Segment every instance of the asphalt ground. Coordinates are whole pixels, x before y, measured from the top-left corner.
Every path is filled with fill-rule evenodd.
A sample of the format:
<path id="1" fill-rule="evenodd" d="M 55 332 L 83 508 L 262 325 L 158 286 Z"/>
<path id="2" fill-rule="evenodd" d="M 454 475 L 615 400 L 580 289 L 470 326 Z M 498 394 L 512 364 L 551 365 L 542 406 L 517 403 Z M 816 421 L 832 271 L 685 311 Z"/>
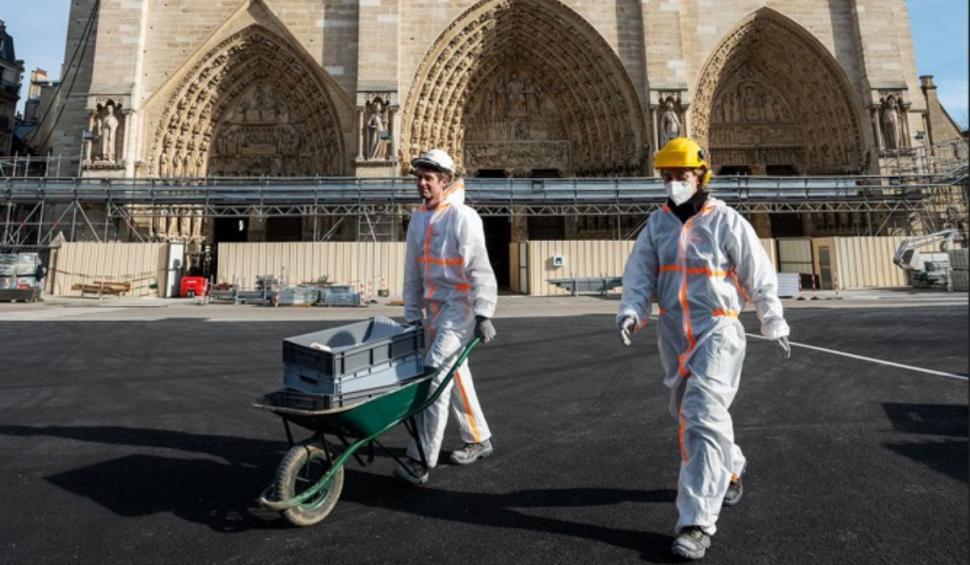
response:
<path id="1" fill-rule="evenodd" d="M 380 454 L 369 468 L 349 462 L 342 497 L 327 520 L 310 528 L 296 528 L 255 503 L 288 446 L 278 417 L 249 407 L 252 399 L 281 385 L 280 339 L 337 324 L 333 321 L 219 322 L 201 320 L 0 322 L 0 563 L 546 563 L 667 562 L 674 522 L 678 453 L 676 427 L 667 412 L 652 324 L 630 348 L 621 347 L 608 314 L 580 316 L 497 319 L 499 338 L 474 352 L 471 363 L 478 392 L 494 435 L 495 455 L 468 468 L 441 464 L 425 487 L 413 488 L 391 478 L 392 460 Z M 706 563 L 965 563 L 968 559 L 968 382 L 798 347 L 789 361 L 782 361 L 770 343 L 750 338 L 740 392 L 732 408 L 737 439 L 750 461 L 742 503 L 723 511 Z M 794 341 L 963 376 L 967 375 L 968 316 L 966 306 L 840 310 L 807 308 L 787 311 Z M 383 438 L 399 454 L 408 439 L 400 427 Z M 455 425 L 450 422 L 445 450 L 460 447 Z M 753 332 L 756 320 L 747 312 L 742 319 Z"/>

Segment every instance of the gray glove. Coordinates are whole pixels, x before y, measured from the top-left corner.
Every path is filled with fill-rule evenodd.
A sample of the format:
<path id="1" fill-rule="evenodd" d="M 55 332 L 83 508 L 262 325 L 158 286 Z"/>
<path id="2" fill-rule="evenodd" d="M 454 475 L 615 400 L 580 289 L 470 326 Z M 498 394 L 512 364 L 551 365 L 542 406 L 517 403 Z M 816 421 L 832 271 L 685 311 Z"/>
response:
<path id="1" fill-rule="evenodd" d="M 622 319 L 618 325 L 619 334 L 622 341 L 625 346 L 631 346 L 631 336 L 636 328 L 636 321 L 632 316 L 627 316 Z"/>
<path id="2" fill-rule="evenodd" d="M 784 359 L 790 359 L 791 353 L 791 348 L 789 342 L 788 337 L 782 337 L 774 341 L 778 346 L 780 350 L 779 352 Z"/>
<path id="3" fill-rule="evenodd" d="M 483 343 L 487 343 L 496 337 L 496 331 L 489 318 L 482 316 L 476 316 L 476 324 L 474 332 L 475 337 L 480 338 Z"/>

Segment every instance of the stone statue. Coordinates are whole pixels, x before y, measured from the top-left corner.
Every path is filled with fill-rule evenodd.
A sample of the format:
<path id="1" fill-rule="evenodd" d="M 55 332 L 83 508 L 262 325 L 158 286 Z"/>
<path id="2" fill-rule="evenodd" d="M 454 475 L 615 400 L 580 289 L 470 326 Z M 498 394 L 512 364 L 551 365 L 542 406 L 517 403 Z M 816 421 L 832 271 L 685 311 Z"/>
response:
<path id="1" fill-rule="evenodd" d="M 881 112 L 881 130 L 886 149 L 898 149 L 900 145 L 900 136 L 898 106 L 895 96 L 890 96 L 884 103 Z"/>
<path id="2" fill-rule="evenodd" d="M 109 162 L 115 162 L 115 151 L 116 139 L 115 135 L 119 125 L 119 121 L 114 115 L 114 104 L 108 103 L 105 108 L 104 113 L 99 120 L 98 126 L 100 138 L 100 159 Z"/>
<path id="3" fill-rule="evenodd" d="M 386 141 L 382 138 L 385 134 L 386 128 L 383 115 L 383 105 L 380 99 L 376 99 L 373 103 L 372 113 L 368 119 L 366 126 L 366 158 L 372 160 L 385 159 Z"/>
<path id="4" fill-rule="evenodd" d="M 666 102 L 665 107 L 660 119 L 660 145 L 661 147 L 674 138 L 679 137 L 681 129 L 681 123 L 676 111 L 673 99 L 669 97 Z"/>

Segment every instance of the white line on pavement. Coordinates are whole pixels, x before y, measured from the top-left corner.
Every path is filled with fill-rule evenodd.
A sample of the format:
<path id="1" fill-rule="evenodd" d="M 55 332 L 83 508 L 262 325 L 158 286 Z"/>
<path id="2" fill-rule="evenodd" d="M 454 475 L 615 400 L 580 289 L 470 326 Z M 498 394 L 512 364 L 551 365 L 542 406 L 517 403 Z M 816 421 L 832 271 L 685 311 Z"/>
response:
<path id="1" fill-rule="evenodd" d="M 871 362 L 875 363 L 914 371 L 964 381 L 970 380 L 967 376 L 917 367 L 854 354 L 801 343 L 795 342 L 790 342 L 791 346 L 804 348 Z M 747 333 L 748 336 L 764 340 L 768 339 L 758 334 Z"/>

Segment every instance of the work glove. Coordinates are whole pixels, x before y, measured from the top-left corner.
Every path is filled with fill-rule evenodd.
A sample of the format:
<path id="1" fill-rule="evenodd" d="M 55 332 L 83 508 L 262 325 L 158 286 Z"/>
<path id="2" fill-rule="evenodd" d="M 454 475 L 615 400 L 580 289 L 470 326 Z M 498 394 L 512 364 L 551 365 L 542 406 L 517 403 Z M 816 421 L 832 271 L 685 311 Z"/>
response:
<path id="1" fill-rule="evenodd" d="M 779 352 L 781 356 L 785 359 L 790 359 L 791 353 L 791 349 L 788 337 L 782 337 L 774 341 L 778 346 L 780 350 Z"/>
<path id="2" fill-rule="evenodd" d="M 482 316 L 476 316 L 476 324 L 474 332 L 475 337 L 480 338 L 483 343 L 487 343 L 496 337 L 496 331 L 489 318 Z"/>
<path id="3" fill-rule="evenodd" d="M 636 327 L 636 320 L 630 316 L 625 316 L 618 325 L 620 337 L 625 346 L 631 346 L 631 336 Z"/>
<path id="4" fill-rule="evenodd" d="M 423 328 L 423 321 L 419 319 L 418 320 L 408 321 L 406 321 L 405 326 L 405 327 L 410 328 L 415 328 L 419 330 Z"/>

